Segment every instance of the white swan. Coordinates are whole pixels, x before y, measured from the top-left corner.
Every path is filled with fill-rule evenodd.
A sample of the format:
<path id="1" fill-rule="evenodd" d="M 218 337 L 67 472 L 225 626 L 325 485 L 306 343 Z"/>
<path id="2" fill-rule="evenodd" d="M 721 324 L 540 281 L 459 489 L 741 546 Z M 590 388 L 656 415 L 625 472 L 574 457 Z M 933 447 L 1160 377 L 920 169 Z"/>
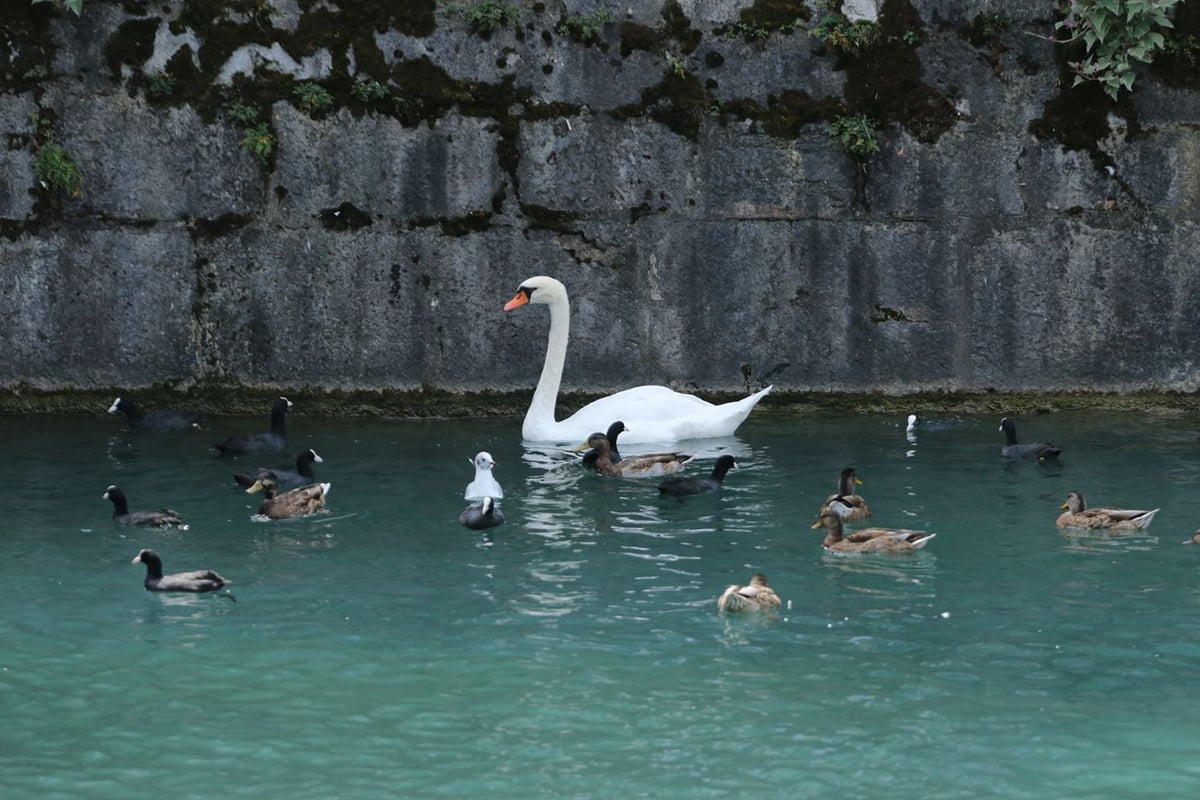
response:
<path id="1" fill-rule="evenodd" d="M 555 408 L 564 366 L 570 326 L 570 308 L 566 289 L 560 281 L 546 276 L 536 276 L 523 281 L 516 294 L 503 308 L 507 312 L 528 304 L 546 304 L 550 310 L 550 327 L 544 367 L 522 426 L 523 440 L 534 442 L 580 442 L 594 432 L 604 430 L 616 420 L 623 420 L 630 428 L 622 439 L 623 443 L 638 444 L 731 436 L 759 401 L 772 390 L 770 386 L 741 400 L 717 405 L 694 396 L 677 392 L 664 386 L 644 385 L 625 390 L 599 399 L 585 406 L 563 421 L 555 421 Z"/>

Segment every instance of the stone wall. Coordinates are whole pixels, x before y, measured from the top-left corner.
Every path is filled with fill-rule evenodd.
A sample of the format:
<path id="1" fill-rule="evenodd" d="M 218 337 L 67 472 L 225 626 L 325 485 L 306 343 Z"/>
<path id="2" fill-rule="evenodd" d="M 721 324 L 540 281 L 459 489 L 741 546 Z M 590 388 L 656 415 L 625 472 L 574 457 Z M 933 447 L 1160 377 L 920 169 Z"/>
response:
<path id="1" fill-rule="evenodd" d="M 335 2 L 169 3 L 86 1 L 82 18 L 18 1 L 0 10 L 0 44 L 14 57 L 0 71 L 0 233 L 0 387 L 42 390 L 231 384 L 254 388 L 525 390 L 537 382 L 548 323 L 543 308 L 501 313 L 522 278 L 542 273 L 562 278 L 573 296 L 573 329 L 564 389 L 596 391 L 649 382 L 727 393 L 770 383 L 793 391 L 1048 390 L 1196 390 L 1200 234 L 1200 96 L 1186 70 L 1142 69 L 1133 92 L 1112 103 L 1093 86 L 1070 89 L 1062 52 L 1037 35 L 1053 32 L 1054 3 L 924 0 L 846 3 L 845 12 L 877 22 L 884 39 L 866 54 L 849 55 L 812 34 L 822 11 L 799 2 L 735 0 L 510 3 L 520 18 L 485 36 L 470 28 L 461 4 Z M 84 173 L 79 197 L 37 183 L 32 162 L 50 129 Z M 860 165 L 829 134 L 834 118 L 863 112 L 881 124 L 881 152 Z M 274 143 L 264 163 L 244 145 L 245 127 L 231 117 L 233 103 L 256 109 Z M 330 107 L 305 111 L 294 88 L 309 79 L 330 90 Z M 573 35 L 564 22 L 601 19 L 612 16 L 592 39 Z M 360 98 L 353 86 L 369 79 L 387 94 Z"/>

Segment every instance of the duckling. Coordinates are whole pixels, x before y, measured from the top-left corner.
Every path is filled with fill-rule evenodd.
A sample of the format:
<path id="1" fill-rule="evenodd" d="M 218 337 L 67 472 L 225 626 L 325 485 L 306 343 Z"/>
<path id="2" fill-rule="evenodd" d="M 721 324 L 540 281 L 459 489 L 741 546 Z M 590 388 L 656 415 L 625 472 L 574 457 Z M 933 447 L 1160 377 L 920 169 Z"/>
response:
<path id="1" fill-rule="evenodd" d="M 1066 501 L 1060 507 L 1064 512 L 1057 517 L 1056 526 L 1062 528 L 1107 528 L 1111 530 L 1141 530 L 1149 526 L 1159 509 L 1147 510 L 1140 510 L 1109 508 L 1088 508 L 1084 497 L 1080 491 L 1070 491 Z"/>
<path id="2" fill-rule="evenodd" d="M 468 506 L 459 517 L 459 523 L 470 529 L 477 530 L 491 528 L 504 523 L 504 514 L 495 504 L 492 497 L 484 497 L 480 506 Z"/>
<path id="3" fill-rule="evenodd" d="M 315 482 L 316 477 L 312 467 L 313 463 L 322 463 L 323 459 L 311 448 L 298 454 L 295 461 L 296 471 L 275 469 L 259 468 L 253 471 L 234 475 L 235 482 L 240 486 L 247 488 L 251 486 L 258 480 L 265 478 L 269 478 L 275 481 L 277 487 L 288 487 Z"/>
<path id="4" fill-rule="evenodd" d="M 133 564 L 142 563 L 146 565 L 145 589 L 149 591 L 202 593 L 219 590 L 230 581 L 212 570 L 200 570 L 163 575 L 162 559 L 156 551 L 149 549 L 143 549 L 131 560 Z"/>
<path id="5" fill-rule="evenodd" d="M 1049 459 L 1057 459 L 1062 452 L 1061 448 L 1049 443 L 1038 442 L 1018 444 L 1015 423 L 1008 417 L 1002 419 L 999 430 L 1005 433 L 1007 443 L 1002 447 L 1001 454 L 1006 457 L 1013 457 L 1036 458 L 1039 462 Z"/>
<path id="6" fill-rule="evenodd" d="M 467 459 L 475 466 L 475 478 L 467 485 L 463 498 L 469 502 L 474 503 L 488 497 L 498 500 L 503 498 L 504 494 L 500 485 L 493 475 L 492 470 L 496 462 L 488 452 L 480 451 L 473 460 Z"/>
<path id="7" fill-rule="evenodd" d="M 748 612 L 761 610 L 768 611 L 781 607 L 781 600 L 773 589 L 767 585 L 767 577 L 760 572 L 751 577 L 750 584 L 745 586 L 733 585 L 728 586 L 717 601 L 718 609 L 724 612 Z"/>
<path id="8" fill-rule="evenodd" d="M 845 521 L 853 521 L 870 518 L 871 511 L 864 498 L 856 493 L 855 486 L 862 485 L 862 481 L 857 477 L 854 467 L 846 467 L 841 472 L 838 485 L 838 492 L 828 496 L 819 510 L 818 517 L 830 509 Z"/>
<path id="9" fill-rule="evenodd" d="M 916 530 L 881 528 L 868 528 L 856 531 L 849 536 L 844 536 L 842 518 L 832 511 L 825 511 L 811 528 L 825 527 L 828 531 L 822 546 L 827 550 L 848 553 L 907 552 L 924 547 L 936 534 Z"/>
<path id="10" fill-rule="evenodd" d="M 117 397 L 108 409 L 108 414 L 125 413 L 130 430 L 166 431 L 185 430 L 199 427 L 198 423 L 206 417 L 203 413 L 188 409 L 160 409 L 143 414 L 135 403 L 127 397 Z"/>
<path id="11" fill-rule="evenodd" d="M 168 508 L 132 512 L 128 511 L 128 502 L 123 490 L 115 485 L 109 485 L 101 499 L 109 499 L 114 506 L 113 521 L 118 524 L 132 526 L 151 526 L 162 527 L 172 525 L 178 525 L 183 526 L 183 522 L 176 511 Z"/>
<path id="12" fill-rule="evenodd" d="M 270 418 L 270 430 L 265 433 L 250 435 L 235 435 L 228 437 L 221 443 L 214 445 L 222 455 L 235 455 L 250 452 L 279 452 L 285 449 L 287 440 L 286 429 L 286 413 L 293 403 L 285 397 L 280 397 L 274 401 Z"/>
<path id="13" fill-rule="evenodd" d="M 264 496 L 257 513 L 271 519 L 283 519 L 297 516 L 310 515 L 325 509 L 325 499 L 331 488 L 331 483 L 316 483 L 300 487 L 280 494 L 276 494 L 276 484 L 271 478 L 257 480 L 254 485 L 247 489 L 247 493 L 262 491 Z"/>
<path id="14" fill-rule="evenodd" d="M 609 444 L 608 460 L 612 464 L 617 464 L 622 460 L 617 448 L 617 442 L 619 434 L 628 430 L 623 422 L 619 420 L 612 423 L 608 428 L 605 434 Z M 594 469 L 599 455 L 595 449 L 590 449 L 584 455 L 581 462 L 583 466 Z"/>
<path id="15" fill-rule="evenodd" d="M 692 456 L 674 452 L 631 456 L 625 458 L 614 464 L 609 458 L 610 444 L 606 434 L 594 433 L 588 439 L 586 445 L 596 454 L 595 469 L 603 474 L 618 477 L 659 477 L 681 471 L 686 463 L 691 460 Z"/>
<path id="16" fill-rule="evenodd" d="M 736 461 L 732 455 L 724 454 L 717 459 L 710 477 L 702 478 L 675 476 L 669 478 L 659 484 L 658 489 L 661 495 L 682 496 L 704 493 L 720 489 L 728 470 L 737 468 Z"/>

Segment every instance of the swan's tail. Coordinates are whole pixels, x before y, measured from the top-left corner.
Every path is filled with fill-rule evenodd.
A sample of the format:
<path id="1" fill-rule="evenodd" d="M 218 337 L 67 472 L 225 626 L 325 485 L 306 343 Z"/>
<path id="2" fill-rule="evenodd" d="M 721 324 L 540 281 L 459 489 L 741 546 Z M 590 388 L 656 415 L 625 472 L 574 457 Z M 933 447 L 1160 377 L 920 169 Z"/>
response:
<path id="1" fill-rule="evenodd" d="M 729 412 L 727 420 L 733 424 L 729 431 L 730 435 L 744 421 L 759 402 L 773 389 L 773 385 L 769 385 L 763 389 L 740 400 L 723 404 L 719 407 Z"/>

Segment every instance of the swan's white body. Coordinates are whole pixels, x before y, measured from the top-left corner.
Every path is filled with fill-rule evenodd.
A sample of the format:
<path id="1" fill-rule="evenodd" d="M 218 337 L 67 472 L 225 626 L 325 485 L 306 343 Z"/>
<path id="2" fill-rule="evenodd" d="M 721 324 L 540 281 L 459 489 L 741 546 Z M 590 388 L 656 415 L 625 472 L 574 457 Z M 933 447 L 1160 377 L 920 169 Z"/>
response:
<path id="1" fill-rule="evenodd" d="M 475 465 L 475 478 L 468 485 L 464 493 L 464 499 L 470 502 L 482 501 L 485 497 L 498 500 L 503 498 L 503 490 L 493 475 L 492 470 L 495 462 L 489 453 L 481 450 L 471 462 Z"/>
<path id="2" fill-rule="evenodd" d="M 570 326 L 569 300 L 564 285 L 553 277 L 537 276 L 523 282 L 517 295 L 504 308 L 507 312 L 530 302 L 549 305 L 550 327 L 544 367 L 522 426 L 523 439 L 532 442 L 580 442 L 592 433 L 605 430 L 616 420 L 624 420 L 629 429 L 621 438 L 622 444 L 659 443 L 730 436 L 745 419 L 757 403 L 771 390 L 771 386 L 738 401 L 718 405 L 659 385 L 644 385 L 621 391 L 590 403 L 565 420 L 555 420 L 555 408 L 565 362 Z"/>

